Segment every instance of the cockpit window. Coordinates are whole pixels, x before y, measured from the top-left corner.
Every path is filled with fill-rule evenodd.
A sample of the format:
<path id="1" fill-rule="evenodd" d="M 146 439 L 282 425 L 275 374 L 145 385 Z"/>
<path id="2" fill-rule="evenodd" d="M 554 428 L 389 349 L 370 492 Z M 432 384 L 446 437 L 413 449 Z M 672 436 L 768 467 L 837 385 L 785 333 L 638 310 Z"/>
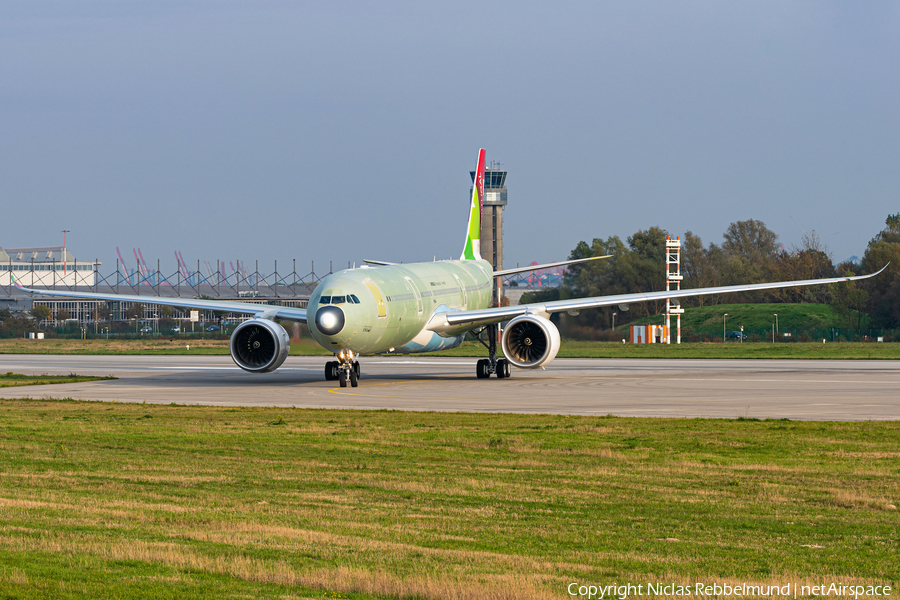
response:
<path id="1" fill-rule="evenodd" d="M 360 301 L 356 295 L 351 294 L 351 295 L 348 296 L 348 299 L 351 299 L 353 303 L 358 304 L 360 304 Z"/>
<path id="2" fill-rule="evenodd" d="M 332 304 L 341 304 L 345 303 L 345 296 L 332 296 Z"/>
<path id="3" fill-rule="evenodd" d="M 331 296 L 321 296 L 319 302 L 319 304 L 330 304 L 331 302 Z"/>

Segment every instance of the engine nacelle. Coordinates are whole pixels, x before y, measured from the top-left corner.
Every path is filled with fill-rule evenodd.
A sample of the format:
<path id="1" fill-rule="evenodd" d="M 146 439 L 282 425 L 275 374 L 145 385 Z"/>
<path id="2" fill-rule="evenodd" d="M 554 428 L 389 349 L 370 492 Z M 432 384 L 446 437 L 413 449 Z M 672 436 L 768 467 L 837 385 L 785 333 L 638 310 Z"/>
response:
<path id="1" fill-rule="evenodd" d="M 549 319 L 533 314 L 525 314 L 512 319 L 503 331 L 501 339 L 501 347 L 504 355 L 510 363 L 519 368 L 530 369 L 542 367 L 554 360 L 560 348 L 560 336 L 557 328 Z"/>
<path id="2" fill-rule="evenodd" d="M 273 371 L 283 364 L 288 355 L 290 347 L 290 338 L 283 327 L 271 320 L 257 319 L 247 320 L 235 329 L 230 339 L 230 353 L 235 363 L 244 370 L 257 373 L 264 373 Z"/>

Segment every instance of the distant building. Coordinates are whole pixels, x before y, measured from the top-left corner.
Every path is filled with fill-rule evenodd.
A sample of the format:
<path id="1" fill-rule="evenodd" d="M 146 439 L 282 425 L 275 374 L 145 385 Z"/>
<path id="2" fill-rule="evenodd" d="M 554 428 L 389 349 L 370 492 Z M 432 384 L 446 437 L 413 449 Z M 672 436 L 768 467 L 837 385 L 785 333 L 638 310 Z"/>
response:
<path id="1" fill-rule="evenodd" d="M 57 287 L 70 288 L 96 285 L 96 268 L 102 263 L 94 262 L 77 261 L 73 255 L 62 247 L 38 247 L 34 248 L 0 248 L 0 286 L 11 286 L 10 273 L 23 285 L 32 287 L 53 288 Z"/>

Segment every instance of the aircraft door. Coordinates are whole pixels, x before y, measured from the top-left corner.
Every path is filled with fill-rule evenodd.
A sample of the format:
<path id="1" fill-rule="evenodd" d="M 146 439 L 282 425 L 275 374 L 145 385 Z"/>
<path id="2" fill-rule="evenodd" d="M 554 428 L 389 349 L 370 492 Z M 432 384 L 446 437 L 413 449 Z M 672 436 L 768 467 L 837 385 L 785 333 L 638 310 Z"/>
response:
<path id="1" fill-rule="evenodd" d="M 420 315 L 423 311 L 423 303 L 421 295 L 413 280 L 409 277 L 405 277 L 407 284 L 414 296 L 416 301 L 417 311 Z"/>
<path id="2" fill-rule="evenodd" d="M 468 306 L 467 296 L 467 292 L 466 287 L 458 275 L 454 274 L 454 278 L 456 279 L 457 284 L 460 291 L 460 296 L 462 303 L 462 307 L 465 308 Z"/>

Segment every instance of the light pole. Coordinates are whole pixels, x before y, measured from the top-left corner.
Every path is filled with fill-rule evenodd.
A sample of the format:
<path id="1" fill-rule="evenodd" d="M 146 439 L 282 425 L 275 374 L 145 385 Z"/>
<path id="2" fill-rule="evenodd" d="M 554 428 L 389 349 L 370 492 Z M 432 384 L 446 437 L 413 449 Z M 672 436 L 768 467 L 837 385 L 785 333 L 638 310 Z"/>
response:
<path id="1" fill-rule="evenodd" d="M 723 316 L 723 343 L 725 343 L 726 337 L 726 322 L 728 314 L 729 313 L 725 313 Z"/>
<path id="2" fill-rule="evenodd" d="M 64 246 L 63 250 L 64 268 L 64 279 L 67 272 L 67 234 L 71 230 L 61 230 L 64 234 Z"/>
<path id="3" fill-rule="evenodd" d="M 778 314 L 776 313 L 774 313 L 775 321 L 775 334 L 779 333 L 778 322 Z M 773 335 L 773 344 L 775 339 Z"/>
<path id="4" fill-rule="evenodd" d="M 617 312 L 614 311 L 612 314 L 612 319 L 613 329 L 614 333 L 616 329 L 615 323 Z"/>

